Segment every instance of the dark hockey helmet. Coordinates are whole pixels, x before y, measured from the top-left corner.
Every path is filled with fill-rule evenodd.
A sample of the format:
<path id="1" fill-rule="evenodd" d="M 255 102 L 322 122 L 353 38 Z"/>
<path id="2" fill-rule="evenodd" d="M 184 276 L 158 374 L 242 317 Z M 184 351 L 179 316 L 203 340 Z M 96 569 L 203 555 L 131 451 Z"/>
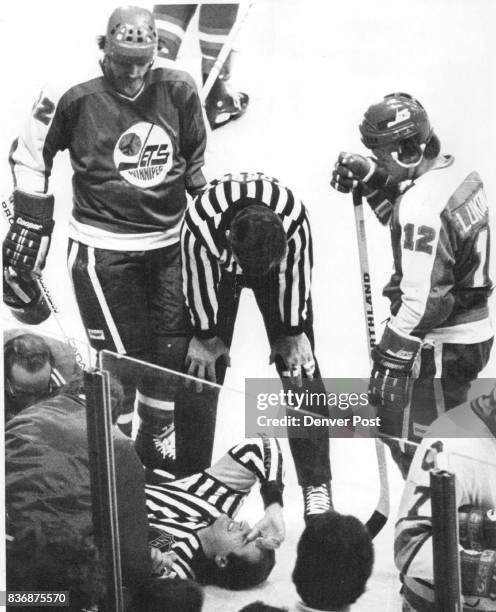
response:
<path id="1" fill-rule="evenodd" d="M 134 6 L 123 6 L 114 10 L 109 19 L 106 33 L 104 50 L 105 54 L 112 57 L 117 56 L 133 59 L 148 59 L 151 63 L 154 59 L 157 51 L 158 37 L 155 22 L 152 13 L 146 9 Z"/>
<path id="2" fill-rule="evenodd" d="M 395 93 L 385 96 L 381 102 L 371 105 L 366 111 L 362 122 L 359 128 L 362 136 L 362 141 L 367 148 L 372 149 L 384 147 L 409 138 L 416 137 L 421 144 L 427 143 L 433 133 L 427 113 L 420 102 L 408 94 L 404 93 Z"/>
<path id="3" fill-rule="evenodd" d="M 387 95 L 381 102 L 369 106 L 359 127 L 364 145 L 377 154 L 381 150 L 387 150 L 396 162 L 403 167 L 416 167 L 424 157 L 433 158 L 439 154 L 440 143 L 432 128 L 427 113 L 421 103 L 410 95 L 405 93 L 395 93 Z"/>

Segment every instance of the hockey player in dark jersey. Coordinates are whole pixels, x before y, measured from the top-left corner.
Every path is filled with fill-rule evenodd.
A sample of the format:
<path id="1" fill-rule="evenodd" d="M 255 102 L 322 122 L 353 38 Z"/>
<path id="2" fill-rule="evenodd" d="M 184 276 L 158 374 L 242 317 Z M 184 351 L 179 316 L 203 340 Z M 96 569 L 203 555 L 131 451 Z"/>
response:
<path id="1" fill-rule="evenodd" d="M 235 3 L 218 4 L 200 3 L 190 4 L 163 4 L 155 5 L 153 11 L 157 24 L 159 39 L 159 60 L 176 60 L 186 30 L 199 5 L 199 14 L 198 33 L 202 58 L 201 70 L 204 85 L 235 23 L 240 5 Z M 232 50 L 226 60 L 205 101 L 206 112 L 211 128 L 215 129 L 244 114 L 248 105 L 249 98 L 246 93 L 233 91 L 230 82 L 233 54 Z"/>
<path id="2" fill-rule="evenodd" d="M 360 127 L 363 143 L 374 153 L 372 158 L 352 153 L 340 153 L 331 183 L 338 191 L 348 192 L 359 186 L 379 219 L 390 226 L 394 265 L 393 275 L 383 291 L 391 303 L 391 314 L 380 343 L 373 349 L 373 365 L 369 389 L 370 400 L 378 407 L 384 433 L 419 441 L 428 426 L 439 414 L 464 402 L 470 385 L 488 361 L 493 335 L 488 309 L 488 298 L 493 287 L 489 275 L 489 236 L 488 207 L 482 181 L 477 172 L 464 169 L 452 156 L 440 154 L 440 142 L 421 103 L 406 93 L 394 93 L 368 108 Z M 405 476 L 411 460 L 412 447 L 403 452 L 392 443 L 397 460 Z"/>
<path id="3" fill-rule="evenodd" d="M 271 348 L 270 361 L 275 364 L 284 384 L 289 385 L 299 378 L 310 392 L 325 392 L 314 353 L 313 320 L 310 290 L 313 259 L 311 233 L 305 207 L 287 187 L 261 173 L 228 174 L 212 183 L 187 211 L 181 235 L 184 291 L 194 331 L 188 350 L 189 374 L 223 383 L 239 302 L 241 289 L 245 286 L 252 289 L 263 318 Z M 330 474 L 328 430 L 319 427 L 310 438 L 297 438 L 290 434 L 290 445 L 296 467 L 299 484 L 303 487 L 306 515 L 324 511 L 331 506 L 329 484 Z M 308 409 L 327 414 L 326 405 Z"/>
<path id="4" fill-rule="evenodd" d="M 49 87 L 42 92 L 23 131 L 12 146 L 10 159 L 14 178 L 14 221 L 4 242 L 4 264 L 22 272 L 38 273 L 44 266 L 53 226 L 54 199 L 47 189 L 54 158 L 59 151 L 68 149 L 73 169 L 73 212 L 69 230 L 68 263 L 81 316 L 90 342 L 96 350 L 107 349 L 177 370 L 182 368 L 186 347 L 187 325 L 181 281 L 179 231 L 187 201 L 187 194 L 196 195 L 206 184 L 202 171 L 206 137 L 200 100 L 192 79 L 184 72 L 152 67 L 157 51 L 157 35 L 152 13 L 133 6 L 118 8 L 110 15 L 106 35 L 99 40 L 104 56 L 95 69 L 94 78 L 74 82 L 58 91 Z M 155 398 L 170 407 L 173 396 Z M 129 390 L 131 409 L 135 390 Z M 197 469 L 210 464 L 208 458 Z"/>

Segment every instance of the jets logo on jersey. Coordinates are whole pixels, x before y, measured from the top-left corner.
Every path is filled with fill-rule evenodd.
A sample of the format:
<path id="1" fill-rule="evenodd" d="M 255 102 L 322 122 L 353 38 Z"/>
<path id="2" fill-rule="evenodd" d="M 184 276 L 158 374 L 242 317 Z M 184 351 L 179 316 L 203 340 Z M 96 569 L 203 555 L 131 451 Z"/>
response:
<path id="1" fill-rule="evenodd" d="M 139 122 L 131 127 L 119 137 L 114 150 L 114 163 L 120 175 L 128 182 L 137 187 L 146 188 L 152 187 L 161 183 L 172 166 L 172 143 L 170 137 L 162 127 L 148 122 Z"/>

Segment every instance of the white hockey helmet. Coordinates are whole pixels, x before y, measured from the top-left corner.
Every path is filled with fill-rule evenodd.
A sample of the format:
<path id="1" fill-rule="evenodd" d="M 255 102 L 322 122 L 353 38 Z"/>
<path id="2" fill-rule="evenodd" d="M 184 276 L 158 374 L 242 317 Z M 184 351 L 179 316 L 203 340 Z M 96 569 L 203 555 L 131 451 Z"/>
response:
<path id="1" fill-rule="evenodd" d="M 156 56 L 158 41 L 156 26 L 152 13 L 146 9 L 134 6 L 123 6 L 114 10 L 109 19 L 106 33 L 104 51 L 105 55 L 112 57 L 118 56 L 130 59 L 144 59 L 153 62 Z"/>

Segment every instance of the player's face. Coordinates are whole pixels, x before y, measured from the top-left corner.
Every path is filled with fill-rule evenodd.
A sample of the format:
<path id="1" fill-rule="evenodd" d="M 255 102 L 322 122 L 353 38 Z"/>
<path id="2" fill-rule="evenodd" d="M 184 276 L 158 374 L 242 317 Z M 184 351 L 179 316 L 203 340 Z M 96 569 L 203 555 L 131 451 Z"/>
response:
<path id="1" fill-rule="evenodd" d="M 417 169 L 423 160 L 423 152 L 426 145 L 420 145 L 412 139 L 408 139 L 390 145 L 381 147 L 373 150 L 373 153 L 377 160 L 380 167 L 387 171 L 389 175 L 399 182 L 414 178 L 418 173 Z"/>
<path id="2" fill-rule="evenodd" d="M 135 96 L 140 90 L 143 85 L 146 74 L 150 68 L 151 62 L 149 58 L 129 58 L 114 56 L 108 58 L 108 63 L 113 85 L 118 92 L 130 97 Z"/>
<path id="3" fill-rule="evenodd" d="M 223 514 L 213 523 L 213 530 L 215 545 L 215 553 L 219 555 L 227 555 L 231 553 L 250 559 L 255 563 L 261 556 L 262 552 L 256 545 L 255 541 L 251 542 L 247 542 L 247 536 L 251 529 L 250 525 L 245 521 L 235 521 L 229 518 L 227 515 Z"/>

